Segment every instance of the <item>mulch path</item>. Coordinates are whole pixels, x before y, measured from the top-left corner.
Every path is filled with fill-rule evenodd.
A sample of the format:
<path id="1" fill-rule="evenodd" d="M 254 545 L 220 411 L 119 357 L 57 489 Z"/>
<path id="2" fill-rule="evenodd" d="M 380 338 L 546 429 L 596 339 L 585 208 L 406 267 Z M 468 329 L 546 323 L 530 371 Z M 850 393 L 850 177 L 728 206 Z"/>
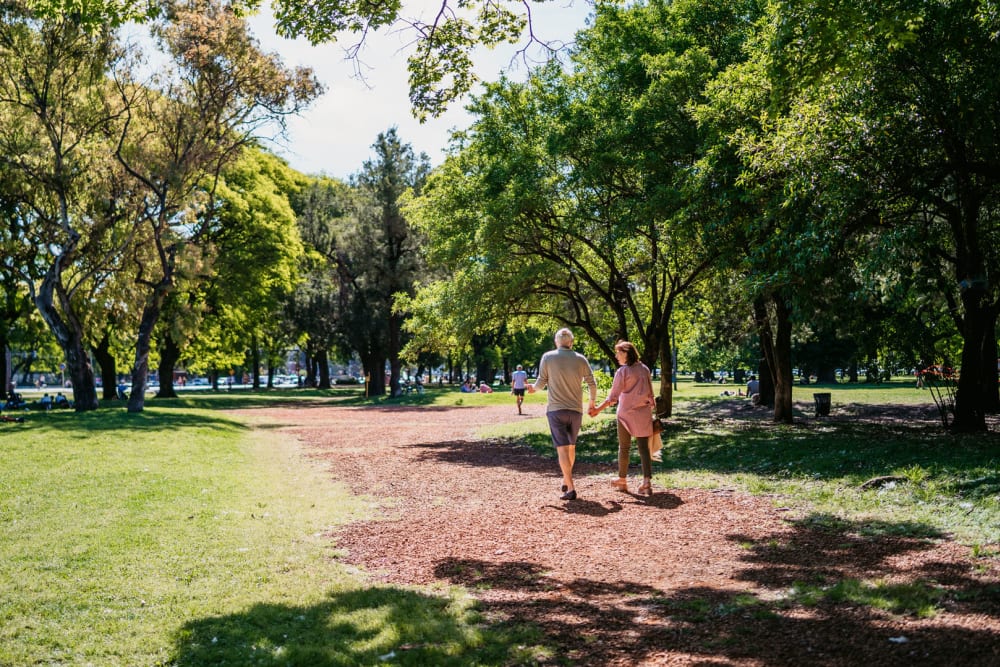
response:
<path id="1" fill-rule="evenodd" d="M 650 498 L 613 491 L 609 482 L 618 475 L 611 466 L 576 464 L 577 501 L 559 501 L 560 477 L 555 459 L 510 442 L 477 440 L 472 433 L 482 425 L 543 416 L 544 406 L 526 404 L 527 416 L 518 416 L 514 407 L 294 407 L 266 409 L 267 420 L 291 425 L 279 430 L 304 442 L 328 467 L 331 476 L 381 503 L 382 517 L 345 526 L 330 535 L 349 561 L 366 569 L 374 580 L 408 585 L 441 582 L 467 586 L 490 622 L 531 624 L 543 630 L 547 644 L 559 650 L 551 663 L 591 665 L 1000 665 L 1000 572 L 995 559 L 973 558 L 970 548 L 944 539 L 862 535 L 855 531 L 804 522 L 778 500 L 729 490 L 666 489 L 655 485 Z M 923 619 L 845 602 L 802 605 L 789 597 L 795 585 L 826 587 L 848 578 L 895 587 L 924 581 L 945 593 L 934 618 Z"/>

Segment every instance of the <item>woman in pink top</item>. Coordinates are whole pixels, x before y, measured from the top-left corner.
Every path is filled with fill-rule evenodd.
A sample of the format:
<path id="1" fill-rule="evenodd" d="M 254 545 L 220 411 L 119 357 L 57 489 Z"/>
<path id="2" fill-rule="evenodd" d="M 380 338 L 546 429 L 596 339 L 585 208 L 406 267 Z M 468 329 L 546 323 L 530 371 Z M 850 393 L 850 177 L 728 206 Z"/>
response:
<path id="1" fill-rule="evenodd" d="M 642 467 L 643 482 L 638 490 L 639 494 L 652 495 L 651 481 L 652 465 L 648 439 L 653 435 L 652 418 L 652 409 L 655 405 L 655 401 L 650 370 L 641 362 L 635 346 L 627 341 L 619 341 L 615 347 L 615 355 L 620 366 L 615 373 L 611 390 L 604 402 L 594 408 L 592 416 L 609 406 L 617 403 L 617 429 L 619 445 L 618 467 L 619 479 L 612 483 L 619 491 L 627 491 L 627 475 L 632 437 L 636 439 Z"/>

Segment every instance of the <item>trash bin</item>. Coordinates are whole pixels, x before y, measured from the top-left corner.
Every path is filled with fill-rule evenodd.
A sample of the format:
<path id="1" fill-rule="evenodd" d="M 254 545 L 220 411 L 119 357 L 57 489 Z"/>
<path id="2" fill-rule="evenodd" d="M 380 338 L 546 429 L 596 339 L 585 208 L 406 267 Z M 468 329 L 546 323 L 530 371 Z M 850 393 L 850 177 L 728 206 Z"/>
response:
<path id="1" fill-rule="evenodd" d="M 815 393 L 813 394 L 815 405 L 815 412 L 817 417 L 822 416 L 828 416 L 831 408 L 831 393 Z"/>

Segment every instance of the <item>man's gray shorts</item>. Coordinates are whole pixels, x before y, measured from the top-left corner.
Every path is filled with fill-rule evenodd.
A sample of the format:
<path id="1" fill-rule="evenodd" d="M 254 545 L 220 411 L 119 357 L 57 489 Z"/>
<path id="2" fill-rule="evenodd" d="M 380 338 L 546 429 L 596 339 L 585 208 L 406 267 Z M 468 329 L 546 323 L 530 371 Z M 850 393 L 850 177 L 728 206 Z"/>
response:
<path id="1" fill-rule="evenodd" d="M 576 444 L 577 439 L 582 423 L 582 412 L 564 409 L 546 413 L 553 442 L 556 447 L 571 445 Z"/>

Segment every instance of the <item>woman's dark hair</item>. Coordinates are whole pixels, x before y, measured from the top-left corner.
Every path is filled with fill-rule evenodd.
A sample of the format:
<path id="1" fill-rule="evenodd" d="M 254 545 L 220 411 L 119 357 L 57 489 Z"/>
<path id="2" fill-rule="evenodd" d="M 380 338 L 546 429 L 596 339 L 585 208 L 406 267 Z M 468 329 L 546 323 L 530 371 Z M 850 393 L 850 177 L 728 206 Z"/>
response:
<path id="1" fill-rule="evenodd" d="M 639 356 L 635 347 L 631 342 L 625 341 L 619 341 L 615 346 L 615 351 L 624 351 L 626 354 L 626 364 L 630 366 L 638 362 L 639 360 Z"/>

